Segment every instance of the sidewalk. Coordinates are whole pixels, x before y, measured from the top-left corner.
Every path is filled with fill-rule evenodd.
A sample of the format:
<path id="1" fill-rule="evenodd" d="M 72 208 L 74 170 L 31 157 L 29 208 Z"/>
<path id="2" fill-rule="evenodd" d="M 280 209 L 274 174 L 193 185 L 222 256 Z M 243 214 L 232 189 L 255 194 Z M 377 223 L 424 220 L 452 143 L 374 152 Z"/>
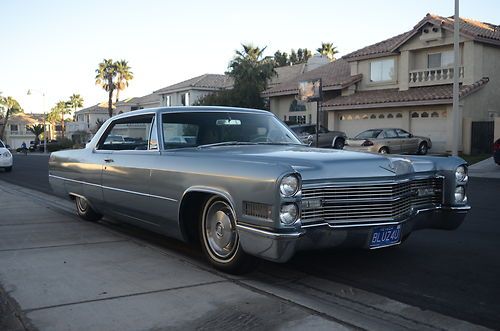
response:
<path id="1" fill-rule="evenodd" d="M 500 179 L 500 165 L 498 165 L 494 162 L 493 157 L 489 157 L 491 158 L 486 159 L 474 164 L 469 167 L 469 177 L 496 178 Z"/>
<path id="2" fill-rule="evenodd" d="M 414 307 L 370 293 L 294 271 L 286 270 L 280 265 L 264 263 L 262 269 L 244 277 L 233 277 L 215 271 L 205 263 L 174 249 L 165 248 L 115 230 L 103 223 L 84 222 L 75 216 L 71 202 L 0 181 L 0 297 L 0 330 L 149 330 L 236 329 L 337 330 L 360 329 L 378 330 L 397 329 L 430 330 L 482 330 L 478 326 Z"/>

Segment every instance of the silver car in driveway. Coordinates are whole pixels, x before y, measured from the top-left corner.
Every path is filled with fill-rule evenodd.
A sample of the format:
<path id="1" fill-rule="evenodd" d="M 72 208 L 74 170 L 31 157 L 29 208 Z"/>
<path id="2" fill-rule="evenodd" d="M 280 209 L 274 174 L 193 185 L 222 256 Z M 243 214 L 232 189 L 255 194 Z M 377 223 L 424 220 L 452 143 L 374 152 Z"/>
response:
<path id="1" fill-rule="evenodd" d="M 466 195 L 467 171 L 465 161 L 457 157 L 391 157 L 373 154 L 312 148 L 302 143 L 288 127 L 267 111 L 217 107 L 171 107 L 134 111 L 116 116 L 106 121 L 85 149 L 60 151 L 51 154 L 49 161 L 49 179 L 54 192 L 75 201 L 77 213 L 86 220 L 97 221 L 103 216 L 134 224 L 189 242 L 199 242 L 210 263 L 221 270 L 235 273 L 244 272 L 253 266 L 255 256 L 273 261 L 284 262 L 290 259 L 296 251 L 342 246 L 376 249 L 400 244 L 415 230 L 428 228 L 452 230 L 460 226 L 469 208 Z M 115 143 L 107 137 L 121 135 L 127 143 Z"/>
<path id="2" fill-rule="evenodd" d="M 404 153 L 425 155 L 432 146 L 432 143 L 429 137 L 416 136 L 402 129 L 396 128 L 386 128 L 382 129 L 371 129 L 362 132 L 353 138 L 347 140 L 344 149 L 354 151 L 379 153 L 384 154 L 400 154 Z"/>
<path id="3" fill-rule="evenodd" d="M 324 148 L 343 149 L 345 142 L 346 138 L 346 134 L 341 131 L 331 131 L 324 127 L 320 125 L 318 132 L 319 132 L 318 139 L 318 146 L 316 146 L 316 124 L 298 124 L 296 125 L 290 125 L 290 127 L 295 134 L 305 143 L 309 145 Z"/>

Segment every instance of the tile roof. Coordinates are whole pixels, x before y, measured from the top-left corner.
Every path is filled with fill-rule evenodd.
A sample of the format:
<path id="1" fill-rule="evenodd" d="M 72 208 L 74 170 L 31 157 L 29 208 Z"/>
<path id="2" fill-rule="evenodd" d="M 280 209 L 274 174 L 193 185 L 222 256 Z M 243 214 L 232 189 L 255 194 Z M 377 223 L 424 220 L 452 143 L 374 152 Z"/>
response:
<path id="1" fill-rule="evenodd" d="M 74 113 L 77 114 L 93 112 L 105 112 L 107 115 L 108 111 L 108 102 L 101 102 L 101 103 L 85 108 L 79 110 Z M 115 108 L 114 105 L 113 108 Z"/>
<path id="2" fill-rule="evenodd" d="M 155 93 L 162 94 L 192 89 L 193 88 L 215 90 L 223 89 L 232 87 L 233 83 L 233 79 L 227 75 L 213 74 L 205 74 L 200 76 L 189 79 L 179 83 L 174 84 L 158 90 L 153 92 Z"/>
<path id="3" fill-rule="evenodd" d="M 304 73 L 306 69 L 307 65 L 306 63 L 301 63 L 299 64 L 279 67 L 275 68 L 277 75 L 273 76 L 268 84 L 269 87 L 271 87 L 290 80 Z"/>
<path id="4" fill-rule="evenodd" d="M 305 80 L 318 78 L 322 79 L 323 90 L 327 90 L 340 89 L 350 85 L 360 80 L 361 80 L 361 75 L 350 76 L 350 66 L 348 62 L 342 59 L 337 60 L 332 62 L 298 76 L 288 81 L 267 89 L 261 95 L 264 97 L 269 97 L 282 95 L 297 94 L 298 92 L 298 82 Z"/>
<path id="5" fill-rule="evenodd" d="M 411 88 L 405 91 L 400 91 L 397 89 L 384 89 L 365 91 L 360 91 L 348 96 L 340 96 L 324 101 L 322 105 L 322 109 L 327 110 L 336 110 L 362 108 L 370 108 L 418 104 L 423 104 L 452 103 L 452 85 L 447 85 L 443 85 Z M 489 79 L 485 77 L 470 85 L 462 85 L 460 88 L 460 97 L 464 97 L 476 91 L 488 83 Z"/>
<path id="6" fill-rule="evenodd" d="M 413 29 L 404 33 L 377 43 L 360 49 L 346 55 L 343 58 L 349 61 L 366 58 L 377 57 L 392 54 L 406 41 L 417 33 L 423 25 L 430 23 L 439 25 L 448 30 L 453 31 L 454 17 L 447 17 L 431 14 L 427 14 L 420 22 L 415 25 Z M 460 18 L 460 33 L 473 39 L 482 42 L 500 45 L 500 26 L 465 18 Z"/>
<path id="7" fill-rule="evenodd" d="M 141 97 L 135 97 L 119 101 L 116 105 L 118 107 L 120 106 L 133 105 L 148 104 L 157 102 L 159 106 L 160 100 L 160 99 L 159 95 L 155 93 L 152 93 Z"/>

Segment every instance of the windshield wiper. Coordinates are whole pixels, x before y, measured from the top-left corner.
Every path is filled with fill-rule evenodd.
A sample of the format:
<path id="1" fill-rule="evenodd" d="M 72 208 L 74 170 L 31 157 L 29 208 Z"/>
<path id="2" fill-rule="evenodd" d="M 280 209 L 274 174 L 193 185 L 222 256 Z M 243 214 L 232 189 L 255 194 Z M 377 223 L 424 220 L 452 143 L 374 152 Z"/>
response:
<path id="1" fill-rule="evenodd" d="M 284 142 L 259 142 L 255 144 L 264 145 L 295 145 L 302 146 L 307 144 L 302 143 Z"/>
<path id="2" fill-rule="evenodd" d="M 213 147 L 222 146 L 241 145 L 255 145 L 258 143 L 249 142 L 231 141 L 227 141 L 225 142 L 221 142 L 209 144 L 207 144 L 196 146 L 199 148 Z"/>

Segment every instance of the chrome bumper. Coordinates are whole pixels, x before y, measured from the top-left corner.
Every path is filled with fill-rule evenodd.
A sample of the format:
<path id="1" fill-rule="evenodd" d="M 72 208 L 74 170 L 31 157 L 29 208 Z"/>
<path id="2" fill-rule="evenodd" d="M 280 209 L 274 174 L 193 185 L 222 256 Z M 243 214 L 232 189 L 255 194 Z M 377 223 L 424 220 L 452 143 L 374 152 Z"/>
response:
<path id="1" fill-rule="evenodd" d="M 460 226 L 464 220 L 470 206 L 462 207 L 444 207 L 433 209 L 417 211 L 413 216 L 400 222 L 361 224 L 353 226 L 338 226 L 325 223 L 311 227 L 303 227 L 298 231 L 286 233 L 280 233 L 259 229 L 246 224 L 237 224 L 240 240 L 243 250 L 249 254 L 265 259 L 277 262 L 287 262 L 297 251 L 341 247 L 361 247 L 368 248 L 373 229 L 378 226 L 402 224 L 401 239 L 413 231 L 421 229 L 434 229 L 453 230 Z"/>

